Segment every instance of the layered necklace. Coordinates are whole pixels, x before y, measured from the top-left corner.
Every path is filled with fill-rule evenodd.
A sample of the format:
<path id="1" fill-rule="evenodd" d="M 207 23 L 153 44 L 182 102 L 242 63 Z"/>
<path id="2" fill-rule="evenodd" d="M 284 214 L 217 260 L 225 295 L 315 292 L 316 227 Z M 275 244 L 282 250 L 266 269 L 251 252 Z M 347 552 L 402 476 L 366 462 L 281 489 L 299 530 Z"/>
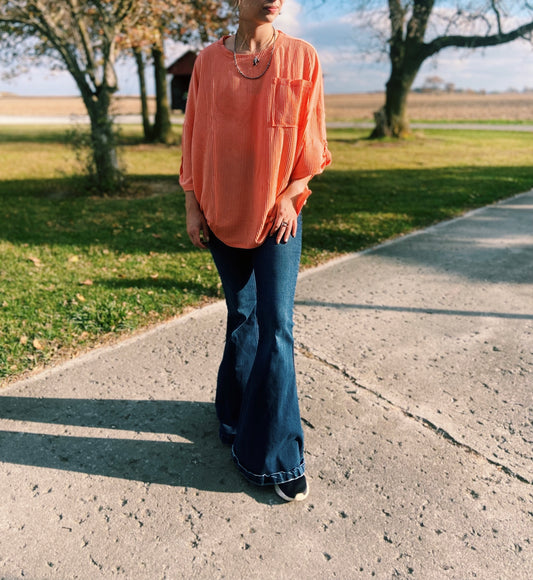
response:
<path id="1" fill-rule="evenodd" d="M 248 52 L 244 54 L 237 54 L 238 36 L 238 31 L 235 36 L 233 50 L 233 58 L 236 69 L 240 75 L 247 79 L 255 80 L 263 77 L 270 67 L 272 61 L 277 35 L 276 30 L 274 30 L 273 35 L 269 42 L 257 52 Z M 246 46 L 243 40 L 241 47 Z M 260 71 L 256 76 L 252 73 Z M 264 63 L 266 60 L 266 66 Z"/>

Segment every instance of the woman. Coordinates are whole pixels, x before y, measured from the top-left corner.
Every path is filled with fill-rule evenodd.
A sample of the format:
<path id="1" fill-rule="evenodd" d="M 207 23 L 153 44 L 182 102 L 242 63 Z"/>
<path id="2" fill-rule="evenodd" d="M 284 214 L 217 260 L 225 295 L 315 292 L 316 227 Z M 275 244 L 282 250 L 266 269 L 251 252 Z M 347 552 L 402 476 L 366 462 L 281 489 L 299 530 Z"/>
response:
<path id="1" fill-rule="evenodd" d="M 279 496 L 288 501 L 305 499 L 310 491 L 305 475 L 303 440 L 294 369 L 293 320 L 294 296 L 301 252 L 301 210 L 311 192 L 307 186 L 311 178 L 322 171 L 332 161 L 327 147 L 324 116 L 322 73 L 315 50 L 308 44 L 274 29 L 273 24 L 283 4 L 283 0 L 238 0 L 239 26 L 235 36 L 227 36 L 202 51 L 196 61 L 189 91 L 183 134 L 183 154 L 179 181 L 186 194 L 187 231 L 193 244 L 199 248 L 209 247 L 221 278 L 228 310 L 225 348 L 217 379 L 216 406 L 222 442 L 232 445 L 232 454 L 238 468 L 252 482 L 259 485 L 274 485 Z"/>

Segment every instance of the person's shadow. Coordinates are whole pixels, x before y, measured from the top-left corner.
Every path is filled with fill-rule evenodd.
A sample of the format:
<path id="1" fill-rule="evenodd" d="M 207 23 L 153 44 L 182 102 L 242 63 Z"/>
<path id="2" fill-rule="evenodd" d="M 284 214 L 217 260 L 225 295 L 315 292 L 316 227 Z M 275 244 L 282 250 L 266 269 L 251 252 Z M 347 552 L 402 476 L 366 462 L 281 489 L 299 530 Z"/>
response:
<path id="1" fill-rule="evenodd" d="M 0 396 L 0 462 L 77 472 L 157 484 L 195 488 L 201 490 L 249 494 L 258 501 L 271 503 L 273 495 L 263 488 L 257 488 L 243 479 L 232 464 L 230 448 L 221 444 L 218 438 L 218 426 L 213 403 L 182 401 L 143 400 L 67 399 Z M 33 423 L 32 431 L 38 430 L 38 424 L 54 425 L 63 426 L 52 430 L 62 434 L 48 434 L 7 430 L 1 426 L 2 419 L 9 428 L 9 420 Z M 93 428 L 94 434 L 74 435 L 69 434 L 73 427 Z M 110 430 L 117 430 L 116 438 Z"/>

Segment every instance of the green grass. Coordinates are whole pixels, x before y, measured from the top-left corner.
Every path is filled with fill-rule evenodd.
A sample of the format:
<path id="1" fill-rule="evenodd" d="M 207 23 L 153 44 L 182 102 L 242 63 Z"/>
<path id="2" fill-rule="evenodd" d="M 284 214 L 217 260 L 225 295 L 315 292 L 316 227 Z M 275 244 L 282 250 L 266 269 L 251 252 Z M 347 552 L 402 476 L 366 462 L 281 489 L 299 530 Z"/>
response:
<path id="1" fill-rule="evenodd" d="M 425 124 L 446 125 L 451 125 L 449 124 L 458 125 L 502 125 L 509 126 L 509 130 L 513 130 L 513 126 L 528 126 L 533 124 L 533 120 L 511 119 L 465 119 L 455 120 L 441 119 L 443 120 L 435 119 L 426 120 L 422 119 L 410 119 L 411 124 L 421 123 Z"/>
<path id="2" fill-rule="evenodd" d="M 193 249 L 186 236 L 182 194 L 178 188 L 179 148 L 143 145 L 138 128 L 126 127 L 122 132 L 123 157 L 134 185 L 133 193 L 112 199 L 83 193 L 74 155 L 65 144 L 65 128 L 0 127 L 0 377 L 4 381 L 105 341 L 177 315 L 186 309 L 222 297 L 219 281 L 209 254 Z M 305 209 L 303 267 L 310 267 L 343 253 L 355 251 L 533 187 L 533 169 L 530 163 L 531 135 L 509 132 L 429 130 L 403 142 L 366 141 L 364 130 L 334 130 L 328 135 L 335 164 L 312 182 L 313 195 Z"/>

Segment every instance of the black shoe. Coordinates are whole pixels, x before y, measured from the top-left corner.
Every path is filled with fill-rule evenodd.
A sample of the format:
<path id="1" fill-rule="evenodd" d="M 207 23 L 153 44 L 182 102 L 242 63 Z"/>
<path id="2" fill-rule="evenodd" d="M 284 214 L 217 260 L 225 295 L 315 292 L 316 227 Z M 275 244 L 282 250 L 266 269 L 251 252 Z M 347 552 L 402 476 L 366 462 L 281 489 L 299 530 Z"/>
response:
<path id="1" fill-rule="evenodd" d="M 275 490 L 279 497 L 288 502 L 295 501 L 302 501 L 306 499 L 309 493 L 309 487 L 307 483 L 305 475 L 304 475 L 294 480 L 279 484 L 275 484 Z"/>

